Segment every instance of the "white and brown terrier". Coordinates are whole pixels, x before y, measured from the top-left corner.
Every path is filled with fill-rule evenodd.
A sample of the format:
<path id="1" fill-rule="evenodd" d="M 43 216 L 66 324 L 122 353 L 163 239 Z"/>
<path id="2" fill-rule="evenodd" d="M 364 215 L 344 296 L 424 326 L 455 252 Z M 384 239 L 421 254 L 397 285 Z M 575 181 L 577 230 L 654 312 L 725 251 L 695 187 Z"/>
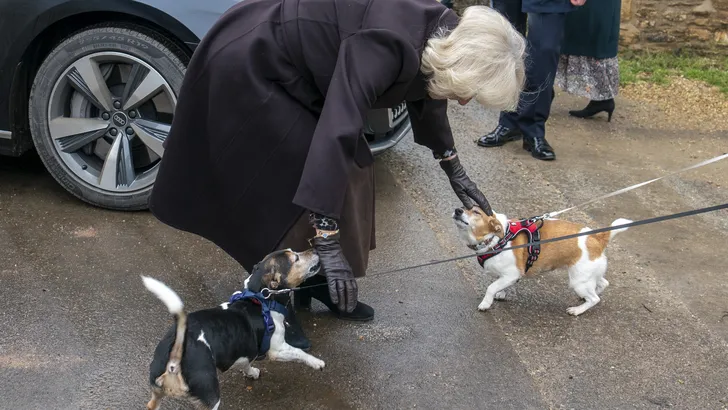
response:
<path id="1" fill-rule="evenodd" d="M 486 294 L 477 308 L 482 311 L 489 309 L 495 299 L 501 300 L 505 298 L 505 290 L 523 277 L 563 268 L 568 269 L 569 285 L 585 302 L 580 305 L 568 308 L 566 312 L 577 317 L 600 302 L 600 295 L 609 284 L 605 276 L 607 268 L 607 259 L 605 253 L 609 241 L 617 234 L 628 229 L 624 228 L 565 240 L 541 244 L 539 256 L 530 269 L 526 269 L 530 253 L 527 247 L 499 252 L 483 262 L 484 270 L 494 273 L 498 278 L 487 287 Z M 459 208 L 454 211 L 453 218 L 461 236 L 470 248 L 475 248 L 482 252 L 493 249 L 504 237 L 510 222 L 505 215 L 493 212 L 493 216 L 489 216 L 479 208 L 475 207 L 470 210 Z M 541 240 L 559 237 L 589 231 L 584 225 L 556 219 L 545 219 L 539 230 Z M 503 246 L 507 248 L 528 243 L 529 235 L 521 233 Z M 611 225 L 615 226 L 630 223 L 628 219 L 617 219 Z"/>
<path id="2" fill-rule="evenodd" d="M 324 369 L 324 361 L 285 343 L 284 306 L 275 301 L 273 295 L 268 299 L 261 293 L 263 289 L 282 290 L 298 287 L 302 282 L 316 274 L 320 268 L 318 255 L 314 251 L 296 252 L 289 249 L 271 253 L 255 266 L 248 279 L 244 291 L 235 293 L 230 301 L 215 308 L 186 313 L 181 299 L 175 292 L 163 283 L 148 277 L 143 277 L 144 286 L 163 302 L 176 321 L 156 347 L 150 369 L 150 383 L 152 387 L 152 398 L 147 405 L 148 410 L 157 410 L 163 397 L 185 397 L 194 401 L 200 408 L 218 410 L 220 402 L 220 391 L 217 370 L 224 372 L 234 366 L 240 367 L 248 378 L 258 379 L 260 370 L 250 365 L 253 360 L 264 355 L 270 360 L 299 362 L 318 370 Z"/>

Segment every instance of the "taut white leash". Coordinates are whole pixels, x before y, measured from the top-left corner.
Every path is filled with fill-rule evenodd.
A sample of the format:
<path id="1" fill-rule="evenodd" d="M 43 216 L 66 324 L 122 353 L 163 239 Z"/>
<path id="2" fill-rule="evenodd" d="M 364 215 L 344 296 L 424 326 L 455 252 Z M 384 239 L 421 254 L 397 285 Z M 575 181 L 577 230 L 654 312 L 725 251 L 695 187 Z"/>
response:
<path id="1" fill-rule="evenodd" d="M 574 209 L 614 196 L 618 195 L 652 183 L 668 177 L 676 175 L 680 173 L 714 163 L 723 159 L 728 158 L 728 153 L 712 158 L 691 166 L 675 171 L 654 179 L 633 185 L 595 198 L 582 203 L 559 211 L 546 213 L 541 217 L 545 219 L 553 217 Z"/>

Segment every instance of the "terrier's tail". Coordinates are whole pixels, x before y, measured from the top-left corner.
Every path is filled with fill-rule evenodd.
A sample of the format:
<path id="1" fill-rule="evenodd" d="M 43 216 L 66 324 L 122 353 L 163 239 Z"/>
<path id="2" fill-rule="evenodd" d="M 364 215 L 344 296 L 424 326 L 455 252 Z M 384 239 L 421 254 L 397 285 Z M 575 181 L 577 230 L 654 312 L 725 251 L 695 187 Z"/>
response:
<path id="1" fill-rule="evenodd" d="M 611 226 L 613 227 L 628 224 L 634 222 L 631 220 L 626 219 L 622 218 L 619 218 L 612 222 Z M 629 228 L 619 228 L 621 229 L 616 229 L 609 232 L 609 238 L 610 240 L 614 238 L 617 234 L 627 231 Z"/>

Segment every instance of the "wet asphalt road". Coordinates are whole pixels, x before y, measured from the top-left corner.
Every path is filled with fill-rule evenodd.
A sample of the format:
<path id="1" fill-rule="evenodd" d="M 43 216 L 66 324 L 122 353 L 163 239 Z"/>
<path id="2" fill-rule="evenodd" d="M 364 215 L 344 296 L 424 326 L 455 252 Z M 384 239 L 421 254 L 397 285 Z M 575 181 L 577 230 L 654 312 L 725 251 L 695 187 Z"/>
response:
<path id="1" fill-rule="evenodd" d="M 728 287 L 720 242 L 728 242 L 728 212 L 630 230 L 610 245 L 609 287 L 600 305 L 576 319 L 564 312 L 578 300 L 567 288 L 564 271 L 520 282 L 487 314 L 475 310 L 490 279 L 484 278 L 474 260 L 361 280 L 360 297 L 377 308 L 376 320 L 363 325 L 334 320 L 318 304 L 316 311 L 299 315 L 314 344 L 311 353 L 328 363 L 321 373 L 298 364 L 260 362 L 261 380 L 249 381 L 236 371 L 222 375 L 223 409 L 266 407 L 325 409 L 421 408 L 506 409 L 723 408 L 728 402 L 728 322 L 720 320 L 728 305 Z M 148 213 L 118 213 L 91 208 L 65 193 L 32 157 L 20 159 L 0 158 L 0 343 L 1 409 L 141 409 L 148 398 L 147 369 L 153 348 L 171 321 L 164 307 L 141 287 L 140 274 L 150 275 L 172 285 L 191 310 L 217 305 L 239 288 L 245 273 L 228 256 L 206 241 L 161 225 Z M 557 151 L 557 162 L 535 162 L 515 143 L 491 151 L 475 147 L 471 140 L 494 125 L 495 116 L 476 107 L 452 107 L 451 119 L 464 165 L 488 196 L 495 210 L 523 218 L 559 208 L 727 151 L 728 134 L 662 128 L 658 113 L 647 112 L 653 122 L 635 121 L 635 115 L 649 109 L 621 101 L 613 123 L 568 119 L 565 111 L 584 102 L 560 95 L 549 123 L 549 140 Z M 378 248 L 372 255 L 371 272 L 464 254 L 449 217 L 457 202 L 439 168 L 426 150 L 407 140 L 377 160 L 377 220 Z M 725 162 L 565 216 L 597 228 L 619 217 L 638 219 L 727 201 L 728 166 Z M 185 403 L 166 401 L 163 409 L 191 408 Z"/>
<path id="2" fill-rule="evenodd" d="M 2 265 L 0 308 L 3 328 L 10 330 L 0 335 L 0 379 L 5 387 L 3 407 L 23 409 L 140 408 L 148 400 L 147 367 L 155 346 L 171 321 L 163 306 L 141 287 L 140 273 L 165 281 L 182 296 L 189 310 L 213 306 L 227 299 L 240 285 L 245 273 L 235 262 L 208 242 L 161 225 L 148 213 L 119 213 L 92 209 L 64 193 L 33 158 L 9 161 L 0 175 L 2 243 L 7 245 Z M 488 331 L 494 323 L 478 314 L 463 296 L 473 293 L 453 265 L 360 282 L 362 298 L 378 308 L 375 322 L 355 325 L 332 319 L 326 312 L 300 313 L 315 346 L 311 353 L 328 362 L 324 372 L 317 372 L 298 364 L 260 363 L 263 374 L 259 381 L 248 381 L 235 371 L 222 377 L 223 408 L 281 405 L 290 408 L 430 408 L 451 405 L 460 408 L 474 408 L 485 405 L 516 409 L 544 407 L 525 369 L 501 333 Z M 430 226 L 383 167 L 378 168 L 379 225 L 384 226 L 378 238 L 379 250 L 371 265 L 372 271 L 421 262 L 422 258 L 441 253 Z M 500 373 L 504 368 L 509 371 L 494 378 L 475 376 Z M 168 404 L 163 408 L 189 408 L 183 404 Z"/>

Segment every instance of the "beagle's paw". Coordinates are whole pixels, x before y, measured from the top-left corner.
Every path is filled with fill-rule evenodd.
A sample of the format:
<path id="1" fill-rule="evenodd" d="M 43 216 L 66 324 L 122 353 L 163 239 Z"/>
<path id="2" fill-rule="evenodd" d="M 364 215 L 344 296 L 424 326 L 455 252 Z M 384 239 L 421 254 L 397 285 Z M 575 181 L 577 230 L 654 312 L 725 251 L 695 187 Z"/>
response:
<path id="1" fill-rule="evenodd" d="M 245 373 L 246 377 L 256 380 L 259 379 L 260 375 L 260 368 L 250 367 L 251 368 L 247 369 Z"/>
<path id="2" fill-rule="evenodd" d="M 314 369 L 319 370 L 323 370 L 325 366 L 325 362 L 321 360 L 316 358 L 312 358 L 308 364 L 308 365 Z"/>

